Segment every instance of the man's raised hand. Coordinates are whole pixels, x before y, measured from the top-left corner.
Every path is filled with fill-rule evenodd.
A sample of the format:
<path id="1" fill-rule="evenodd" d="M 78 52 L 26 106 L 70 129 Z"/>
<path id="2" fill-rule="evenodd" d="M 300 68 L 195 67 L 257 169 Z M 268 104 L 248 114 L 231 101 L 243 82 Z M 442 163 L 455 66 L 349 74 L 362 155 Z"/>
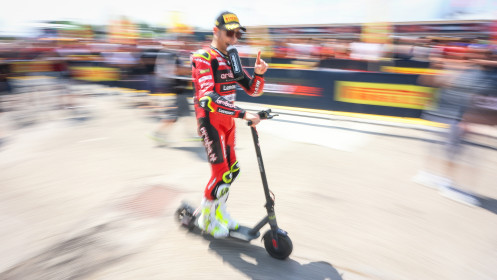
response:
<path id="1" fill-rule="evenodd" d="M 257 56 L 255 64 L 254 69 L 255 74 L 262 75 L 266 72 L 268 68 L 268 64 L 263 60 L 261 58 L 261 52 L 259 49 Z"/>

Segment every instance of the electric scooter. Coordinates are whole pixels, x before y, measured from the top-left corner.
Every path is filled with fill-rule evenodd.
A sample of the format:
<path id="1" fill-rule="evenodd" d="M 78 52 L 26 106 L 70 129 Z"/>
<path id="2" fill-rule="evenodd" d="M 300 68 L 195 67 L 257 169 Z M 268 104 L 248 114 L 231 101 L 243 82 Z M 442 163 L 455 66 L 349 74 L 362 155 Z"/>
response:
<path id="1" fill-rule="evenodd" d="M 252 228 L 240 225 L 237 230 L 230 230 L 229 237 L 239 240 L 248 242 L 259 237 L 261 229 L 268 223 L 271 228 L 263 235 L 264 245 L 266 250 L 271 257 L 282 260 L 286 259 L 291 253 L 293 249 L 293 244 L 286 231 L 279 228 L 277 224 L 274 208 L 275 195 L 269 189 L 261 153 L 258 134 L 256 128 L 251 126 L 251 120 L 247 123 L 250 126 L 255 148 L 264 190 L 266 201 L 265 207 L 267 211 L 267 215 L 257 224 Z M 180 223 L 190 231 L 197 227 L 197 220 L 200 215 L 200 208 L 196 209 L 184 201 L 176 211 L 176 217 Z M 257 113 L 261 119 L 272 119 L 276 114 L 271 115 L 271 108 Z"/>

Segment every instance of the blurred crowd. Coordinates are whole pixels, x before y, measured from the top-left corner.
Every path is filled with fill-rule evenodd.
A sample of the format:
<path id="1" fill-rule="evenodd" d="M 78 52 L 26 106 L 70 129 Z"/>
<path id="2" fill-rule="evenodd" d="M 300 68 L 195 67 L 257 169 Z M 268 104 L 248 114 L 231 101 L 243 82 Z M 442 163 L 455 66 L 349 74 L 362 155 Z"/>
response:
<path id="1" fill-rule="evenodd" d="M 56 74 L 67 77 L 79 75 L 76 66 L 107 66 L 119 69 L 119 77 L 123 78 L 133 75 L 153 74 L 156 56 L 159 51 L 165 49 L 172 49 L 179 52 L 184 52 L 186 56 L 191 52 L 209 44 L 208 37 L 203 41 L 199 41 L 190 36 L 180 36 L 173 40 L 138 40 L 132 44 L 123 44 L 108 42 L 101 40 L 80 40 L 76 39 L 56 40 L 44 40 L 36 39 L 0 42 L 0 63 L 2 87 L 6 87 L 5 81 L 8 77 L 30 75 L 41 72 Z M 397 39 L 388 44 L 369 43 L 358 40 L 325 39 L 321 38 L 288 38 L 271 40 L 263 39 L 245 40 L 238 46 L 240 55 L 247 57 L 253 57 L 259 49 L 263 49 L 263 54 L 270 63 L 272 59 L 308 60 L 319 62 L 325 60 L 348 60 L 372 62 L 377 61 L 390 61 L 403 60 L 429 63 L 435 58 L 443 57 L 465 59 L 472 59 L 475 55 L 484 53 L 495 54 L 497 49 L 487 41 L 475 39 L 421 38 L 405 38 Z M 494 56 L 487 56 L 490 60 Z"/>
<path id="2" fill-rule="evenodd" d="M 126 44 L 114 42 L 110 40 L 54 38 L 17 40 L 0 42 L 0 62 L 2 66 L 2 77 L 13 75 L 22 75 L 32 72 L 61 72 L 65 75 L 69 74 L 67 64 L 98 63 L 120 68 L 120 75 L 150 73 L 153 69 L 155 54 L 162 49 L 172 49 L 185 52 L 190 52 L 205 46 L 209 45 L 209 33 L 200 40 L 195 36 L 184 34 L 168 40 L 148 39 L 138 39 Z M 242 40 L 238 48 L 241 55 L 247 57 L 253 57 L 259 49 L 263 49 L 263 54 L 269 61 L 273 58 L 320 61 L 330 59 L 361 60 L 365 61 L 406 60 L 428 62 L 434 57 L 446 56 L 455 57 L 470 57 L 475 51 L 496 53 L 497 49 L 488 40 L 433 37 L 409 38 L 396 38 L 383 43 L 376 43 L 364 42 L 359 39 L 307 38 L 297 38 L 291 37 L 270 39 L 265 38 L 249 38 Z M 28 61 L 40 63 L 28 63 Z"/>
<path id="3" fill-rule="evenodd" d="M 385 43 L 376 43 L 364 42 L 358 39 L 337 39 L 315 38 L 293 38 L 279 39 L 272 41 L 257 41 L 252 48 L 243 49 L 242 53 L 249 55 L 254 53 L 256 48 L 263 48 L 270 57 L 296 59 L 313 59 L 317 60 L 332 59 L 346 59 L 372 61 L 383 60 L 397 60 L 395 59 L 422 61 L 428 62 L 430 57 L 447 55 L 462 54 L 466 52 L 473 52 L 473 50 L 484 50 L 490 52 L 497 52 L 497 48 L 488 41 L 479 39 L 467 39 L 444 37 L 425 37 L 421 38 L 397 38 Z"/>

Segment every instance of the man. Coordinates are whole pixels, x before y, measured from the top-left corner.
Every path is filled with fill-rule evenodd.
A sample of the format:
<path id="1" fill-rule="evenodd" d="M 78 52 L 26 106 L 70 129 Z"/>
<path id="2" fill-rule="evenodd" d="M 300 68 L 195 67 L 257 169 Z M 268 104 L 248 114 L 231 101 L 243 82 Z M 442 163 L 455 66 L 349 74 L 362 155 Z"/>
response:
<path id="1" fill-rule="evenodd" d="M 443 58 L 436 58 L 432 63 L 436 68 L 443 67 L 443 74 L 435 75 L 425 75 L 420 77 L 420 83 L 424 85 L 437 87 L 440 89 L 438 94 L 437 107 L 428 109 L 423 114 L 423 118 L 448 125 L 448 129 L 443 132 L 444 142 L 444 156 L 440 162 L 443 170 L 441 170 L 442 176 L 433 175 L 425 172 L 420 172 L 415 179 L 421 183 L 425 182 L 429 185 L 433 185 L 439 189 L 442 195 L 469 205 L 478 206 L 480 202 L 472 194 L 456 187 L 456 174 L 460 173 L 462 165 L 459 164 L 459 160 L 463 153 L 463 143 L 464 137 L 468 131 L 468 110 L 471 109 L 474 97 L 488 90 L 491 86 L 487 85 L 485 74 L 480 67 L 472 57 L 478 54 L 471 50 L 467 50 L 463 53 L 458 52 L 445 52 Z M 427 160 L 430 164 L 437 163 L 437 159 L 433 157 L 433 153 L 429 153 Z"/>
<path id="2" fill-rule="evenodd" d="M 160 51 L 157 56 L 155 67 L 157 82 L 159 90 L 164 91 L 172 90 L 175 94 L 175 100 L 173 108 L 166 110 L 166 116 L 162 121 L 161 125 L 158 127 L 153 135 L 153 139 L 154 139 L 162 143 L 171 142 L 171 137 L 167 133 L 172 128 L 173 124 L 178 123 L 179 117 L 190 117 L 190 106 L 186 94 L 184 93 L 188 83 L 189 78 L 187 76 L 191 75 L 191 70 L 185 60 L 189 60 L 189 52 L 179 47 L 179 45 L 174 45 L 167 49 Z"/>
<path id="3" fill-rule="evenodd" d="M 211 166 L 211 175 L 204 192 L 201 207 L 201 214 L 198 220 L 199 227 L 217 238 L 225 237 L 229 234 L 229 230 L 236 230 L 239 226 L 237 222 L 230 217 L 226 210 L 226 201 L 228 197 L 230 185 L 241 171 L 235 153 L 235 125 L 234 118 L 240 118 L 252 122 L 253 127 L 260 122 L 260 117 L 234 105 L 236 93 L 236 82 L 250 95 L 257 96 L 262 94 L 264 83 L 263 75 L 267 70 L 268 66 L 260 57 L 259 51 L 254 68 L 254 76 L 250 77 L 244 69 L 242 79 L 236 80 L 231 67 L 231 63 L 227 55 L 229 46 L 235 45 L 242 35 L 242 31 L 246 31 L 245 27 L 241 26 L 236 15 L 230 12 L 223 12 L 218 16 L 213 29 L 213 39 L 210 47 L 198 51 L 192 55 L 192 75 L 195 86 L 194 104 L 199 134 L 202 138 L 206 149 L 208 160 Z"/>

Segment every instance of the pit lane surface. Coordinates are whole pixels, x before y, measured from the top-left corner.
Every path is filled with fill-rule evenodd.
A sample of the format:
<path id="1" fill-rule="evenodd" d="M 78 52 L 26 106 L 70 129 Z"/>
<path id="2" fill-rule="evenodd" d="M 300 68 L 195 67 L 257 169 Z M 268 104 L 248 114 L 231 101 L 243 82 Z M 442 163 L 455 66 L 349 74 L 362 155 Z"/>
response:
<path id="1" fill-rule="evenodd" d="M 496 248 L 497 210 L 494 183 L 497 164 L 495 150 L 475 147 L 467 160 L 467 169 L 460 173 L 461 180 L 479 194 L 482 207 L 471 207 L 440 196 L 437 191 L 414 183 L 411 179 L 425 166 L 424 159 L 433 136 L 429 127 L 417 128 L 384 124 L 380 125 L 351 118 L 315 119 L 283 114 L 277 119 L 265 121 L 259 126 L 260 142 L 269 184 L 276 197 L 276 212 L 279 225 L 289 233 L 294 245 L 294 252 L 287 261 L 273 260 L 258 239 L 250 243 L 214 239 L 188 232 L 178 226 L 172 214 L 182 199 L 198 203 L 209 173 L 203 149 L 197 142 L 178 142 L 166 147 L 159 147 L 147 137 L 159 124 L 146 118 L 143 109 L 124 108 L 118 95 L 92 99 L 92 118 L 82 123 L 58 119 L 44 122 L 15 132 L 0 153 L 0 203 L 2 226 L 1 232 L 0 279 L 337 279 L 495 279 L 497 262 Z M 250 132 L 242 121 L 238 121 L 237 140 L 241 174 L 231 191 L 228 210 L 244 225 L 253 226 L 265 215 L 264 198 Z"/>

